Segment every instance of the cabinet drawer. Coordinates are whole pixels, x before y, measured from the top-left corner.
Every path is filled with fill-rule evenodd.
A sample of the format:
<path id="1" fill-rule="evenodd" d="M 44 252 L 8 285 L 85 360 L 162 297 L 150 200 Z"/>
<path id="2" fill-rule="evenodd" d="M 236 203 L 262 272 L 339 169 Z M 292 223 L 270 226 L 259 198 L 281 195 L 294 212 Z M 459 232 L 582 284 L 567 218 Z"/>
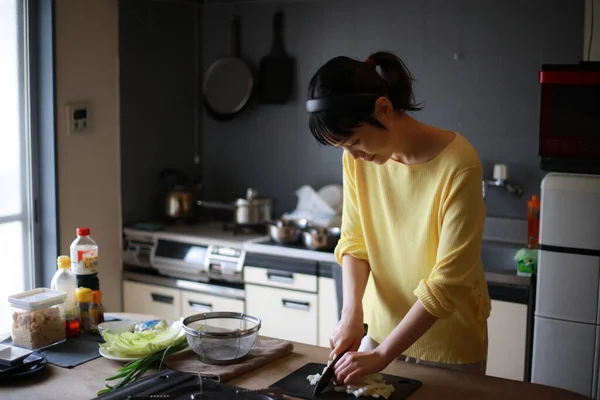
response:
<path id="1" fill-rule="evenodd" d="M 123 281 L 124 312 L 149 314 L 173 321 L 178 320 L 181 315 L 181 304 L 180 291 L 176 289 L 141 283 L 137 282 Z"/>
<path id="2" fill-rule="evenodd" d="M 220 297 L 203 293 L 181 290 L 182 316 L 185 317 L 196 314 L 209 312 L 222 311 L 244 313 L 244 300 L 232 299 L 224 297 Z"/>
<path id="3" fill-rule="evenodd" d="M 316 294 L 298 292 L 282 289 L 246 284 L 246 313 L 260 317 L 262 321 L 260 335 L 272 337 L 314 345 L 318 342 L 317 336 L 318 300 Z"/>
<path id="4" fill-rule="evenodd" d="M 244 266 L 244 279 L 245 283 L 252 283 L 256 284 L 302 291 L 317 292 L 317 277 L 315 276 L 291 272 L 282 270 L 270 269 L 248 266 Z"/>

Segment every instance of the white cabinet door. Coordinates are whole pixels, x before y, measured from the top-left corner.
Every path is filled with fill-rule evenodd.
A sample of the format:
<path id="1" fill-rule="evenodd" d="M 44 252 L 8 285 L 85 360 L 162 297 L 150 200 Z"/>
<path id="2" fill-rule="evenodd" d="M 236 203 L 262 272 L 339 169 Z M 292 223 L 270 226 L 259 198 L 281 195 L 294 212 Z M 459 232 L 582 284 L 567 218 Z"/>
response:
<path id="1" fill-rule="evenodd" d="M 318 346 L 329 347 L 329 338 L 335 328 L 338 321 L 338 308 L 335 283 L 334 278 L 318 277 Z"/>
<path id="2" fill-rule="evenodd" d="M 593 324 L 597 324 L 598 312 L 599 283 L 600 269 L 600 257 L 594 256 L 561 253 L 543 250 L 539 250 L 536 304 L 536 316 Z"/>
<path id="3" fill-rule="evenodd" d="M 181 290 L 182 316 L 185 317 L 196 314 L 219 311 L 237 312 L 242 313 L 244 312 L 244 301 L 242 300 L 216 296 L 192 291 Z"/>
<path id="4" fill-rule="evenodd" d="M 593 325 L 535 317 L 532 372 L 532 382 L 565 389 L 590 397 L 592 396 L 593 377 L 594 372 L 596 329 Z"/>
<path id="5" fill-rule="evenodd" d="M 492 376 L 522 381 L 524 380 L 525 364 L 526 333 L 527 327 L 527 306 L 522 304 L 492 300 L 492 308 L 490 316 L 488 320 L 488 354 L 486 374 Z"/>
<path id="6" fill-rule="evenodd" d="M 153 315 L 172 321 L 179 320 L 181 313 L 181 302 L 179 289 L 170 288 L 142 283 L 129 281 L 123 281 L 124 312 L 141 313 Z"/>
<path id="7" fill-rule="evenodd" d="M 318 303 L 317 294 L 308 293 L 261 286 L 250 284 L 246 284 L 245 290 L 246 294 L 246 312 L 262 319 L 260 335 L 315 345 L 318 341 L 317 336 Z"/>

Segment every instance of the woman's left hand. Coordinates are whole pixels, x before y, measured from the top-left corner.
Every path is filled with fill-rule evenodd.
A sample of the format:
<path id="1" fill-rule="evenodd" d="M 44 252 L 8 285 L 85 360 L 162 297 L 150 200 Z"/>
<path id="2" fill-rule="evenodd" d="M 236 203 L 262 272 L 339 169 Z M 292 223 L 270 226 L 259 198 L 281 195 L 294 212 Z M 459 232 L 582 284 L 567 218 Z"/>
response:
<path id="1" fill-rule="evenodd" d="M 336 382 L 348 385 L 353 384 L 358 384 L 362 383 L 363 379 L 370 374 L 377 373 L 386 367 L 389 363 L 384 356 L 375 350 L 376 351 L 360 352 L 355 352 L 349 351 L 337 362 L 334 369 L 336 378 Z"/>

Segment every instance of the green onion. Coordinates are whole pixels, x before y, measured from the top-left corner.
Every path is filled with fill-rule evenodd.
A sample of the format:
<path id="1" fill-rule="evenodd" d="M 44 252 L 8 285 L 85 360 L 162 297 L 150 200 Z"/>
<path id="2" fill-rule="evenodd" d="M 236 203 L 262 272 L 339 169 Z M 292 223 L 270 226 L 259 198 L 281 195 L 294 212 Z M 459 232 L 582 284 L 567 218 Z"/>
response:
<path id="1" fill-rule="evenodd" d="M 106 388 L 99 391 L 97 394 L 99 396 L 120 388 L 141 378 L 155 363 L 159 362 L 158 367 L 160 371 L 165 357 L 183 350 L 187 348 L 188 346 L 186 335 L 183 335 L 165 349 L 159 350 L 144 357 L 130 362 L 118 370 L 116 375 L 113 376 L 106 379 L 106 382 L 119 379 L 118 383 L 112 386 L 105 382 Z"/>

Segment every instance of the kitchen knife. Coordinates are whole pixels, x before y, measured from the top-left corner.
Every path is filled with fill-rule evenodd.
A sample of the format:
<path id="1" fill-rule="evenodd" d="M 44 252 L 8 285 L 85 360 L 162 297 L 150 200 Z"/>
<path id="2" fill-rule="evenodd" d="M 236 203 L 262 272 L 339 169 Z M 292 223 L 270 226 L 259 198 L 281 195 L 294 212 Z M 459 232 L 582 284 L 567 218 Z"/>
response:
<path id="1" fill-rule="evenodd" d="M 315 397 L 327 387 L 334 377 L 334 368 L 336 364 L 348 350 L 347 350 L 339 355 L 335 355 L 328 366 L 327 366 L 318 382 L 317 383 L 313 392 L 313 396 Z M 364 330 L 363 337 L 367 335 L 368 330 L 368 326 L 365 322 L 364 326 Z"/>

